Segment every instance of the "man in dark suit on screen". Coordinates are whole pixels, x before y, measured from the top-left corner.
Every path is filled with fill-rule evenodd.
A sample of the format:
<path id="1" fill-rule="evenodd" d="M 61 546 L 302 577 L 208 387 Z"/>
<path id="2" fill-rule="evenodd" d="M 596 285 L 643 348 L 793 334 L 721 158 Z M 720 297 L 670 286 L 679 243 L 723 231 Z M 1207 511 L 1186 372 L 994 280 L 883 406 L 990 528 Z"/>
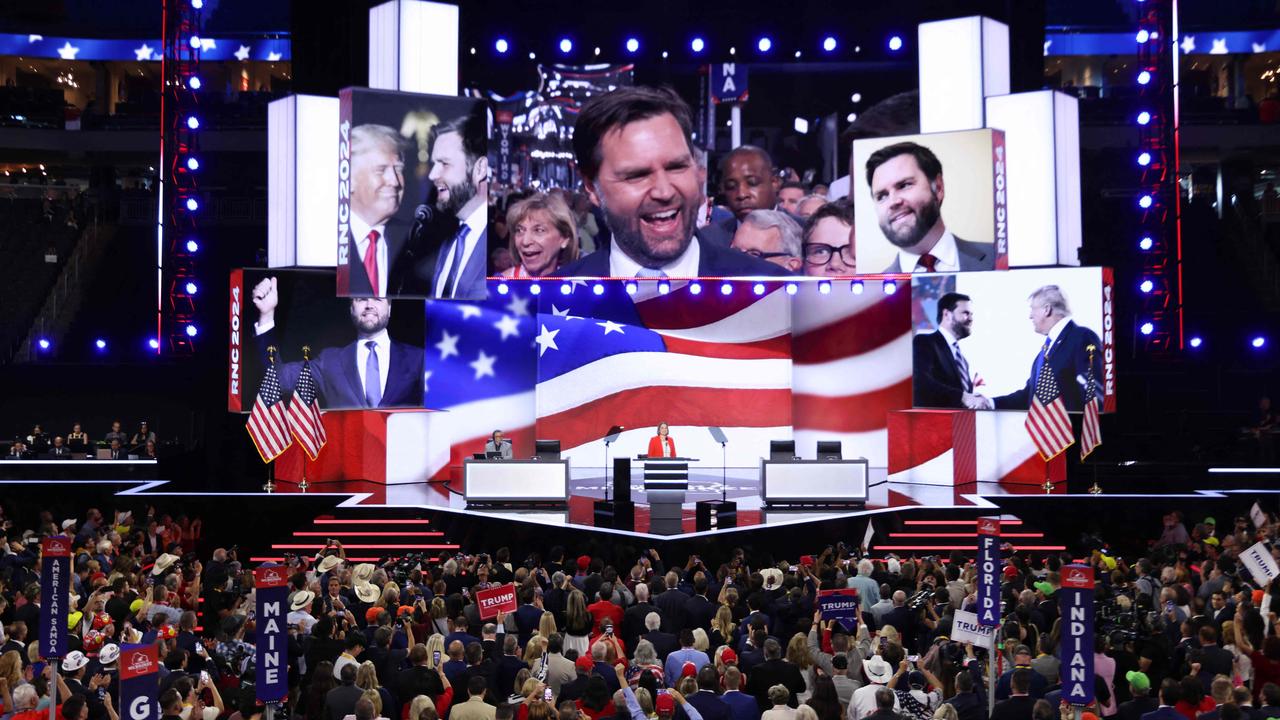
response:
<path id="1" fill-rule="evenodd" d="M 311 370 L 317 387 L 319 404 L 322 409 L 348 408 L 421 407 L 423 399 L 423 350 L 419 348 L 393 341 L 387 331 L 390 315 L 390 301 L 385 298 L 356 298 L 350 300 L 350 314 L 358 337 L 353 342 L 341 348 L 324 348 L 311 358 Z M 252 299 L 260 317 L 254 325 L 255 338 L 265 366 L 267 346 L 280 346 L 276 340 L 274 312 L 279 302 L 276 279 L 268 276 L 252 289 Z M 302 367 L 301 362 L 276 362 L 281 389 L 292 391 L 295 387 Z"/>
<path id="2" fill-rule="evenodd" d="M 973 319 L 969 296 L 958 293 L 948 293 L 939 298 L 937 310 L 938 330 L 932 333 L 917 334 L 913 339 L 913 389 L 914 405 L 918 407 L 960 408 L 980 409 L 988 406 L 989 400 L 974 393 L 973 374 L 960 348 L 960 341 L 971 334 Z"/>
<path id="3" fill-rule="evenodd" d="M 914 142 L 903 142 L 887 146 L 871 154 L 866 163 L 866 177 L 881 229 L 886 239 L 898 249 L 897 256 L 883 272 L 890 273 L 976 271 L 994 269 L 995 253 L 993 244 L 973 242 L 959 239 L 947 229 L 940 210 L 946 194 L 941 162 L 930 149 Z"/>
<path id="4" fill-rule="evenodd" d="M 1045 336 L 1045 341 L 1032 363 L 1030 375 L 1025 387 L 1007 395 L 994 398 L 994 409 L 1027 410 L 1043 365 L 1047 363 L 1060 389 L 1063 402 L 1068 412 L 1083 411 L 1091 354 L 1095 397 L 1101 398 L 1103 394 L 1100 384 L 1103 374 L 1102 344 L 1094 331 L 1078 325 L 1071 320 L 1068 302 L 1057 285 L 1045 285 L 1029 296 L 1030 310 L 1029 317 L 1036 333 Z"/>
<path id="5" fill-rule="evenodd" d="M 696 220 L 704 199 L 700 172 L 691 142 L 692 124 L 688 105 L 670 88 L 622 87 L 592 99 L 584 107 L 576 122 L 573 143 L 579 171 L 590 200 L 603 211 L 613 238 L 610 248 L 594 252 L 556 272 L 561 277 L 624 277 L 775 276 L 787 273 L 779 266 L 695 236 Z"/>
<path id="6" fill-rule="evenodd" d="M 487 112 L 483 103 L 477 103 L 470 113 L 435 125 L 431 130 L 430 141 L 431 169 L 427 178 L 435 186 L 437 210 L 456 220 L 456 230 L 440 248 L 436 258 L 433 287 L 430 296 L 441 299 L 481 300 L 486 298 L 488 192 L 489 170 L 487 155 Z"/>
<path id="7" fill-rule="evenodd" d="M 396 267 L 405 247 L 409 228 L 395 217 L 402 202 L 404 190 L 404 138 L 391 127 L 375 124 L 363 124 L 351 128 L 351 167 L 350 228 L 347 235 L 347 265 L 339 268 L 338 295 L 381 297 L 389 294 L 389 285 L 404 268 Z"/>

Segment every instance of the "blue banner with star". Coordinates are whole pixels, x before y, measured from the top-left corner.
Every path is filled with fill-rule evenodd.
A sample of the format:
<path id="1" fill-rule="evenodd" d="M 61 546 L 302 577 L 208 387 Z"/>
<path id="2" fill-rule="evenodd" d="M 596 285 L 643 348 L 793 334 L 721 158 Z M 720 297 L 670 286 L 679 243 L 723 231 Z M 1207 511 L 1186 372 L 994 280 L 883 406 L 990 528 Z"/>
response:
<path id="1" fill-rule="evenodd" d="M 1209 55 L 1248 54 L 1280 51 L 1280 30 L 1265 30 L 1233 31 L 1204 31 L 1186 32 L 1176 39 L 1181 55 Z M 1134 55 L 1137 49 L 1137 29 L 1133 32 L 1119 33 L 1045 33 L 1044 56 Z"/>
<path id="2" fill-rule="evenodd" d="M 32 34 L 0 33 L 0 55 L 69 60 L 94 61 L 118 61 L 157 62 L 162 59 L 163 47 L 159 38 L 134 39 L 109 39 L 48 36 Z M 249 61 L 286 62 L 291 60 L 291 42 L 289 38 L 235 37 L 200 37 L 200 59 L 204 61 Z"/>

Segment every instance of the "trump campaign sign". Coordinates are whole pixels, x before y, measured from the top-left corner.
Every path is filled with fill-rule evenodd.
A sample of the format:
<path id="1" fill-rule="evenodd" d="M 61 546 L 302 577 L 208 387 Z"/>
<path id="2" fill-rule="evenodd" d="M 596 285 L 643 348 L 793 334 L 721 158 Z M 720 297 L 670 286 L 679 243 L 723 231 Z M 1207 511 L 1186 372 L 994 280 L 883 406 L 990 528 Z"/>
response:
<path id="1" fill-rule="evenodd" d="M 120 707 L 123 720 L 159 720 L 161 714 L 158 702 L 158 646 L 153 644 L 126 644 L 121 647 L 119 662 Z"/>
<path id="2" fill-rule="evenodd" d="M 1094 700 L 1094 576 L 1092 568 L 1084 565 L 1066 565 L 1061 570 L 1062 581 L 1059 596 L 1062 625 L 1060 681 L 1062 685 L 1062 698 L 1071 704 L 1086 705 Z"/>
<path id="3" fill-rule="evenodd" d="M 517 608 L 515 584 L 509 584 L 477 591 L 476 598 L 481 619 L 488 620 L 496 617 L 499 612 L 506 613 L 513 613 Z"/>
<path id="4" fill-rule="evenodd" d="M 39 638 L 39 650 L 42 657 L 49 658 L 59 658 L 65 655 L 67 644 L 67 621 L 71 572 L 71 539 L 65 536 L 55 536 L 41 539 L 41 598 Z"/>
<path id="5" fill-rule="evenodd" d="M 1258 542 L 1244 551 L 1240 557 L 1241 561 L 1250 572 L 1258 586 L 1267 589 L 1280 573 L 1280 568 L 1273 557 L 1269 548 L 1262 542 Z"/>
<path id="6" fill-rule="evenodd" d="M 856 588 L 841 588 L 840 589 L 822 590 L 818 592 L 818 606 L 821 612 L 821 620 L 837 620 L 849 631 L 856 629 L 860 611 L 860 601 Z"/>
<path id="7" fill-rule="evenodd" d="M 953 616 L 951 639 L 957 642 L 968 642 L 974 646 L 992 650 L 995 628 L 980 624 L 976 613 L 956 609 Z"/>
<path id="8" fill-rule="evenodd" d="M 257 699 L 264 702 L 277 702 L 285 698 L 288 690 L 287 651 L 288 642 L 285 632 L 287 624 L 285 607 L 288 593 L 287 568 L 278 566 L 254 569 L 256 604 L 256 644 L 255 648 L 256 690 Z"/>
<path id="9" fill-rule="evenodd" d="M 987 627 L 997 627 L 1001 624 L 1000 589 L 1000 572 L 1001 564 L 1000 541 L 1000 523 L 998 518 L 983 517 L 977 520 L 978 553 L 978 595 L 977 618 L 980 625 Z"/>

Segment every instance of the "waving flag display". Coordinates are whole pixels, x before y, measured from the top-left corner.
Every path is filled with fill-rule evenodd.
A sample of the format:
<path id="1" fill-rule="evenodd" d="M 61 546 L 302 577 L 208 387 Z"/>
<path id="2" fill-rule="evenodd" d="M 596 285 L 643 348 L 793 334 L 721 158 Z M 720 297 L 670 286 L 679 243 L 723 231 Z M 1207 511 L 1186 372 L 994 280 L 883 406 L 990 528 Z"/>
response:
<path id="1" fill-rule="evenodd" d="M 310 369 L 309 348 L 304 348 L 304 363 L 295 386 L 287 411 L 288 425 L 292 434 L 311 459 L 315 460 L 327 439 L 317 398 L 317 388 Z"/>
<path id="2" fill-rule="evenodd" d="M 292 443 L 285 412 L 285 406 L 281 399 L 281 390 L 274 360 L 274 347 L 268 349 L 269 358 L 268 369 L 259 387 L 259 391 L 248 420 L 246 428 L 263 462 L 271 462 L 288 448 Z"/>
<path id="3" fill-rule="evenodd" d="M 1046 348 L 1045 358 L 1040 364 L 1035 390 L 1025 425 L 1037 450 L 1045 460 L 1052 459 L 1074 443 L 1074 439 L 1071 425 L 1058 383 L 1048 361 Z"/>
<path id="4" fill-rule="evenodd" d="M 1087 348 L 1089 355 L 1089 360 L 1086 381 L 1086 393 L 1081 435 L 1081 459 L 1087 458 L 1102 442 L 1100 424 L 1100 408 L 1101 400 L 1098 396 L 1096 380 L 1094 374 L 1094 365 L 1093 358 L 1097 348 L 1090 344 Z"/>

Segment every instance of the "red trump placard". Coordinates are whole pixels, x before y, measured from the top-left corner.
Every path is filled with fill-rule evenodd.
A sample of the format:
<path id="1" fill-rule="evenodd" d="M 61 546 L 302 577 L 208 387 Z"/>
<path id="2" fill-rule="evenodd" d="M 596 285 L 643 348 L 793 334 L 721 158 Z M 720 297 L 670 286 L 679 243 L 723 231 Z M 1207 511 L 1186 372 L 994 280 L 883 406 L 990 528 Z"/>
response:
<path id="1" fill-rule="evenodd" d="M 516 592 L 514 584 L 508 584 L 499 587 L 478 591 L 476 597 L 481 619 L 487 620 L 496 617 L 499 612 L 508 613 L 514 612 L 517 608 Z"/>

